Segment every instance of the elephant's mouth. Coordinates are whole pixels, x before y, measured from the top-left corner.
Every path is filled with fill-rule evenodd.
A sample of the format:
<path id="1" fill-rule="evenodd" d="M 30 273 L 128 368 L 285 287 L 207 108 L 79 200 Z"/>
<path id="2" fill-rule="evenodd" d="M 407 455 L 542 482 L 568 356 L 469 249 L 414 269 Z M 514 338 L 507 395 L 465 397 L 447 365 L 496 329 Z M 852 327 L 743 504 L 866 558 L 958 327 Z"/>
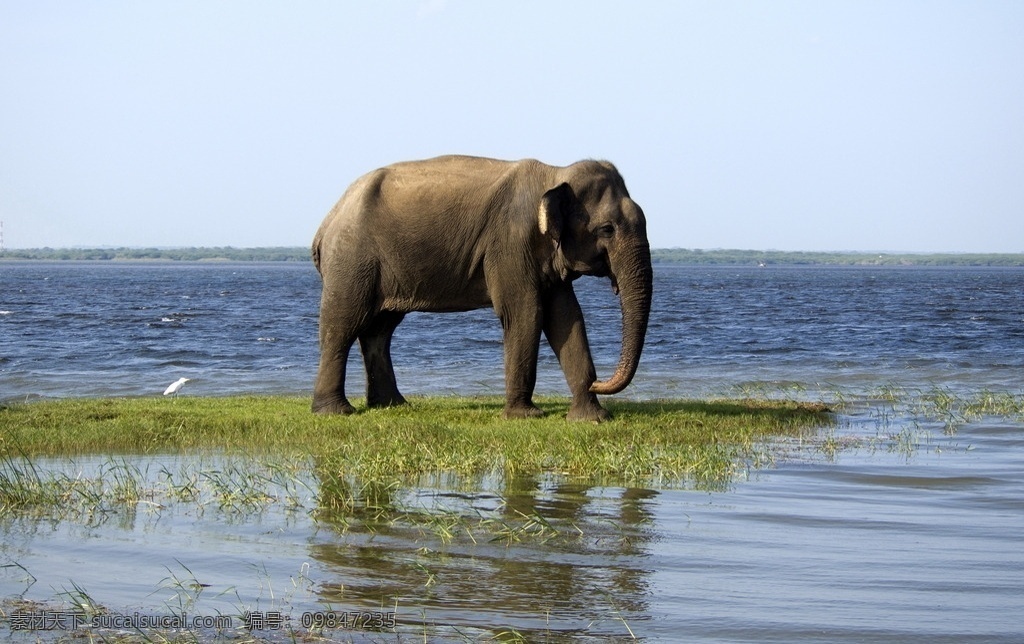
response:
<path id="1" fill-rule="evenodd" d="M 615 275 L 611 270 L 609 265 L 607 262 L 603 262 L 596 265 L 584 274 L 600 278 L 606 277 L 610 279 L 613 291 L 617 296 L 619 293 L 619 288 L 617 279 Z"/>
<path id="2" fill-rule="evenodd" d="M 590 276 L 599 277 L 610 277 L 615 284 L 615 278 L 611 270 L 606 253 L 594 261 L 588 262 L 587 269 L 582 273 Z"/>

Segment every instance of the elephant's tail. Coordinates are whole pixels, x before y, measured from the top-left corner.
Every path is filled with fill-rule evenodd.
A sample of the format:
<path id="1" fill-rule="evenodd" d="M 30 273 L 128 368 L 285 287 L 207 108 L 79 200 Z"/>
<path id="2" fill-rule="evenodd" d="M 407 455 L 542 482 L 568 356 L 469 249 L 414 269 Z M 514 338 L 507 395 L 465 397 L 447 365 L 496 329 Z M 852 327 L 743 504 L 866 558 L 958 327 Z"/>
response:
<path id="1" fill-rule="evenodd" d="M 320 273 L 320 248 L 321 236 L 319 232 L 318 232 L 313 241 L 311 251 L 312 260 L 318 273 Z"/>

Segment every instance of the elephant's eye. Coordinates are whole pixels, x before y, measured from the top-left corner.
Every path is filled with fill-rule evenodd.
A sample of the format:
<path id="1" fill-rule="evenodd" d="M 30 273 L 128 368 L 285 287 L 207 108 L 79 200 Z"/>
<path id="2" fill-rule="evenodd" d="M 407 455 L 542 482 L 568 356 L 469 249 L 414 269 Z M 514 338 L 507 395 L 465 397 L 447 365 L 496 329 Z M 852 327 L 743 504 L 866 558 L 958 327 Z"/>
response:
<path id="1" fill-rule="evenodd" d="M 615 229 L 613 224 L 609 223 L 604 223 L 599 226 L 594 230 L 594 234 L 599 237 L 604 238 L 609 238 L 614 236 Z"/>

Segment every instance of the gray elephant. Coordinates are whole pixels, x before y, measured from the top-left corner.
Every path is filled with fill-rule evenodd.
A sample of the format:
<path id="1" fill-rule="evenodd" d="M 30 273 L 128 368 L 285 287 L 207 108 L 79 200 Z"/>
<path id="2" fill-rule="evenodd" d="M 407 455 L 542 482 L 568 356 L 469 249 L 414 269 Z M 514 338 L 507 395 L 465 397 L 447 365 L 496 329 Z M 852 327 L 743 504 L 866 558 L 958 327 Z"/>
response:
<path id="1" fill-rule="evenodd" d="M 553 167 L 534 160 L 507 161 L 461 156 L 444 157 L 394 164 L 366 174 L 352 184 L 324 220 L 314 238 L 311 256 L 323 280 L 319 334 L 321 358 L 313 396 L 314 412 L 347 414 L 355 411 L 345 395 L 346 364 L 351 346 L 358 338 L 366 371 L 367 403 L 371 408 L 405 403 L 397 387 L 390 352 L 392 334 L 407 312 L 415 311 L 462 311 L 493 306 L 503 328 L 506 395 L 505 418 L 542 416 L 533 399 L 541 331 L 556 354 L 572 395 L 568 419 L 600 421 L 610 417 L 596 397 L 621 392 L 635 376 L 647 329 L 652 293 L 652 265 L 643 211 L 629 196 L 623 179 L 611 163 L 585 160 L 565 167 Z M 598 383 L 581 310 L 571 282 L 582 275 L 609 277 L 621 300 L 622 344 L 618 368 L 609 380 Z"/>

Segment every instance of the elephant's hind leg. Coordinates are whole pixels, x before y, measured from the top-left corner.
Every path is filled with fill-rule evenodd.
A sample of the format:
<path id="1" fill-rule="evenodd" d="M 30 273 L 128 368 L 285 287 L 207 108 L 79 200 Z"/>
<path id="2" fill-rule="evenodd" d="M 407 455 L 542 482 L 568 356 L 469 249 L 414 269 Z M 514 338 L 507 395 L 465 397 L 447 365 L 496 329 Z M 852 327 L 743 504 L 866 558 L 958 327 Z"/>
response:
<path id="1" fill-rule="evenodd" d="M 354 281 L 341 281 L 325 278 L 321 303 L 320 326 L 320 362 L 314 390 L 312 409 L 315 413 L 332 414 L 350 414 L 356 411 L 345 395 L 347 363 L 351 348 L 364 327 L 368 318 L 367 311 L 372 294 L 372 285 Z"/>
<path id="2" fill-rule="evenodd" d="M 405 404 L 406 401 L 398 390 L 391 356 L 391 341 L 395 330 L 404 317 L 404 313 L 384 311 L 377 314 L 371 323 L 359 336 L 359 340 L 366 371 L 367 395 L 367 406 L 372 407 L 385 407 Z"/>
<path id="3" fill-rule="evenodd" d="M 312 407 L 313 412 L 323 414 L 353 414 L 355 410 L 346 397 L 344 389 L 348 354 L 355 339 L 354 334 L 350 337 L 338 337 L 334 333 L 321 331 L 321 357 L 315 385 Z"/>

